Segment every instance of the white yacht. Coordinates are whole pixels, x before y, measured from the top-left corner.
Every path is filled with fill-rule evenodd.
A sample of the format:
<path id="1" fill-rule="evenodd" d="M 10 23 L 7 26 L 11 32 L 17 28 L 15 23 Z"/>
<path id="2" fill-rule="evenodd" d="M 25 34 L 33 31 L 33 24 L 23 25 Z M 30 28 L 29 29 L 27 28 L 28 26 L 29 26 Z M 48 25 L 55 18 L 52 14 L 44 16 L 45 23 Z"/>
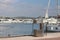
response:
<path id="1" fill-rule="evenodd" d="M 51 24 L 47 24 L 47 28 L 46 26 L 47 30 L 48 31 L 60 31 L 60 24 L 56 24 L 52 23 Z"/>
<path id="2" fill-rule="evenodd" d="M 48 15 L 48 9 L 50 5 L 50 0 L 49 0 L 48 5 L 48 7 L 46 11 L 45 18 L 43 18 L 43 23 L 47 24 L 45 26 L 47 31 L 60 31 L 60 23 L 58 23 L 58 19 L 51 17 L 53 18 L 49 18 Z"/>
<path id="3" fill-rule="evenodd" d="M 33 23 L 33 20 L 31 19 L 0 19 L 0 23 Z"/>

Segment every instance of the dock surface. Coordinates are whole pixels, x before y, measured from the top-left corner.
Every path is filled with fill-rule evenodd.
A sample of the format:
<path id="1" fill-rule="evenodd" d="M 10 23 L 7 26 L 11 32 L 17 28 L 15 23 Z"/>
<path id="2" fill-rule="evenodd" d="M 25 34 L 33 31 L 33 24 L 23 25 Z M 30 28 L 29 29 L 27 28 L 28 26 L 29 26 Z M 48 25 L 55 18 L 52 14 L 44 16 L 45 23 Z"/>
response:
<path id="1" fill-rule="evenodd" d="M 60 32 L 55 32 L 57 33 L 47 33 L 47 36 L 45 32 L 44 37 L 39 37 L 27 36 L 16 37 L 6 38 L 0 38 L 0 40 L 60 40 Z"/>

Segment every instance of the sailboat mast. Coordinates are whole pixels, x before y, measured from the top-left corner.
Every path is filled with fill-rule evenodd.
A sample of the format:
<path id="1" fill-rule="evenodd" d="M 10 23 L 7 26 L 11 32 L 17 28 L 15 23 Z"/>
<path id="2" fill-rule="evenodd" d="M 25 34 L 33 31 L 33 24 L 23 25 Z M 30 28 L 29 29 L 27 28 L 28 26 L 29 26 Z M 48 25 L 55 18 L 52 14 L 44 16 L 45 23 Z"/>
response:
<path id="1" fill-rule="evenodd" d="M 45 18 L 48 18 L 48 11 L 50 4 L 50 0 L 48 2 L 48 6 L 46 11 Z"/>

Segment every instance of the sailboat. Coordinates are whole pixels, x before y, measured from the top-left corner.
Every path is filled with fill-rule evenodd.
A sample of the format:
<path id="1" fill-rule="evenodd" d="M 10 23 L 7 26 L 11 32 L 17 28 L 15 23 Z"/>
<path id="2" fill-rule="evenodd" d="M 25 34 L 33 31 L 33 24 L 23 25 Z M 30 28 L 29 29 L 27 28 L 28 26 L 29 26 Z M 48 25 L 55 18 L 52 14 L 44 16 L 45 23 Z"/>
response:
<path id="1" fill-rule="evenodd" d="M 50 4 L 50 0 L 49 0 L 48 5 L 46 12 L 45 17 L 43 20 L 43 24 L 44 23 L 47 25 L 45 26 L 47 31 L 60 31 L 60 24 L 59 24 L 57 19 L 53 18 L 54 17 L 50 18 L 48 16 L 48 11 Z"/>

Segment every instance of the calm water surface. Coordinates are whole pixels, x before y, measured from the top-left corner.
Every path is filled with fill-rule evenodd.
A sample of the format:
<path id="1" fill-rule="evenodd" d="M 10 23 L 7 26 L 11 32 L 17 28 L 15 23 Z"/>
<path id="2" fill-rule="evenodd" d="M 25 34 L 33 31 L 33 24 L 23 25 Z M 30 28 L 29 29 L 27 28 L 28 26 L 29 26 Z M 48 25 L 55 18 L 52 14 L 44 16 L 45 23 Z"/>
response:
<path id="1" fill-rule="evenodd" d="M 34 33 L 32 31 L 35 29 L 39 30 L 39 24 L 36 24 L 32 25 L 34 24 L 29 24 L 17 23 L 6 23 L 4 24 L 0 24 L 0 36 L 7 36 L 9 34 L 12 36 L 25 35 L 30 35 Z"/>

